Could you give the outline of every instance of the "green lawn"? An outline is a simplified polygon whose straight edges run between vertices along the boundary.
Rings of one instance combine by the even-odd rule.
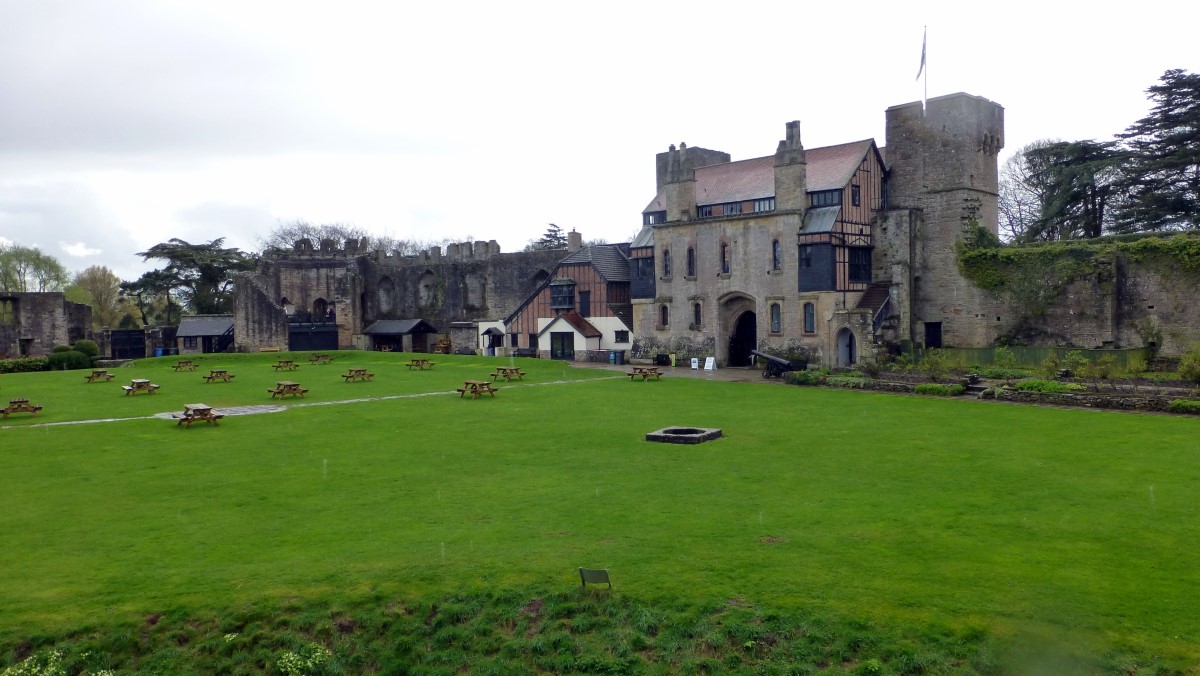
[[[1181,669],[1200,662],[1199,553],[1200,428],[1196,420],[670,377],[648,383],[542,360],[515,360],[529,373],[524,382],[502,383],[496,399],[462,400],[452,390],[510,360],[438,355],[432,371],[407,371],[407,355],[339,351],[333,365],[308,366],[281,376],[269,367],[279,355],[204,355],[197,372],[173,372],[170,357],[118,369],[113,383],[84,384],[82,372],[0,375],[0,400],[23,395],[46,408],[39,417],[12,416],[0,431],[0,660],[23,656],[22,643],[47,646],[123,630],[158,612],[180,620],[246,613],[248,608],[360,608],[373,602],[413,605],[454,598],[489,599],[572,598],[578,566],[609,568],[617,590],[605,602],[668,613],[681,608],[750,607],[765,623],[817,618],[921,636],[945,631],[996,655],[948,662],[936,670],[1019,669],[1019,660],[1066,654],[1081,671],[1150,663]],[[150,416],[197,402],[224,407],[273,403],[265,389],[282,378],[301,382],[311,393],[276,413],[226,417],[218,428],[203,424],[186,429]],[[721,427],[727,438],[696,447],[646,443],[644,433],[669,425]],[[876,666],[864,657],[877,654],[884,672],[905,670],[894,649],[865,646],[818,667],[851,670]],[[686,664],[653,652],[665,639],[648,631],[648,646],[627,658],[672,669]],[[119,385],[139,376],[162,385],[157,395],[123,396]],[[347,366],[366,366],[378,375],[373,382],[343,383]],[[209,367],[230,368],[235,382],[205,384]],[[105,423],[46,425],[103,418],[123,419]],[[696,659],[726,659],[700,647]],[[354,637],[333,637],[325,644],[344,645]]]

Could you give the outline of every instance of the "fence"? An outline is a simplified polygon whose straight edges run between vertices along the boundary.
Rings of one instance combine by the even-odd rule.
[[[1060,363],[1064,363],[1067,353],[1078,352],[1089,361],[1093,363],[1105,356],[1113,356],[1116,367],[1125,369],[1132,358],[1139,358],[1145,363],[1149,363],[1150,357],[1148,348],[1101,349],[1085,349],[1054,347],[1009,347],[1008,349],[1015,355],[1018,367],[1035,368],[1039,366],[1052,354],[1056,355]],[[943,348],[942,350],[951,365],[964,368],[975,366],[995,366],[995,348]],[[919,363],[922,353],[918,350],[914,355],[914,361]]]

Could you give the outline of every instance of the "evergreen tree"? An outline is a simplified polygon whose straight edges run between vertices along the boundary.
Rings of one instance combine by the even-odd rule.
[[[168,261],[164,269],[147,272],[136,282],[122,284],[122,290],[133,295],[165,295],[169,298],[172,290],[190,310],[198,314],[226,313],[232,311],[232,277],[235,272],[252,269],[256,261],[236,248],[222,248],[224,238],[219,238],[205,244],[192,244],[179,239],[172,239],[137,254],[145,260],[155,259]]]
[[[1039,233],[1053,232],[1058,234],[1058,239],[1095,238],[1112,229],[1112,216],[1108,206],[1117,194],[1115,186],[1125,155],[1117,149],[1116,142],[1083,141],[1057,142],[1031,149],[1025,153],[1025,161],[1037,175],[1044,190],[1039,214],[1032,229]]]
[[[545,234],[540,239],[530,242],[526,249],[529,250],[554,250],[565,249],[567,246],[567,236],[563,233],[561,228],[553,223],[549,223]]]
[[[1158,84],[1146,90],[1154,106],[1149,114],[1120,134],[1130,152],[1131,160],[1125,168],[1120,187],[1128,193],[1128,202],[1121,207],[1117,215],[1118,225],[1122,230],[1164,230],[1200,227],[1200,75],[1175,69],[1166,71]]]

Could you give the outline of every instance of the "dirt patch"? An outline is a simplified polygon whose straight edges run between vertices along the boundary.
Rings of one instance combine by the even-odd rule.
[[[162,613],[155,613],[148,615],[145,619],[145,624],[148,626],[155,626],[160,620],[162,616]]]
[[[789,541],[785,537],[773,535],[767,535],[759,538],[758,542],[762,544],[779,544]]]
[[[536,619],[540,617],[540,611],[544,605],[544,601],[538,597],[532,600],[525,606],[521,609],[520,613],[524,614]]]
[[[347,635],[352,633],[356,630],[358,625],[352,618],[345,617],[343,618],[339,618],[334,621],[334,625],[339,632],[343,635]]]

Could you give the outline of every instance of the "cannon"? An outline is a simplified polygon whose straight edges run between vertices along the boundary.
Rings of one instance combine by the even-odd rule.
[[[766,354],[755,350],[751,350],[750,354],[763,359],[766,365],[762,373],[763,378],[781,377],[783,373],[790,371],[803,370],[807,364],[801,360],[790,360]]]

